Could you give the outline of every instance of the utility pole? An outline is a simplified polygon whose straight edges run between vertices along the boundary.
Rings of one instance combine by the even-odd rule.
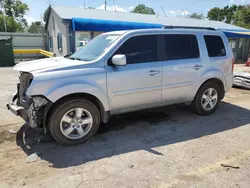
[[[105,11],[107,7],[107,1],[105,0],[104,5],[105,3]]]
[[[115,0],[113,0],[114,7],[115,13],[116,11],[116,7]]]

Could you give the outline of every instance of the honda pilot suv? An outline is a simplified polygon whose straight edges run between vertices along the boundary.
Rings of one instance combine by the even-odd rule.
[[[20,81],[17,85],[17,93],[8,100],[7,108],[16,115],[20,116],[33,128],[43,128],[45,132],[51,134],[56,141],[63,145],[73,145],[83,143],[95,135],[102,123],[107,123],[110,116],[133,111],[176,104],[187,104],[200,115],[208,115],[216,111],[217,107],[227,91],[232,87],[233,77],[233,56],[227,37],[221,32],[207,28],[164,28],[162,29],[150,29],[110,32],[102,34],[92,40],[83,48],[68,57],[60,57],[31,61],[18,64],[13,68],[20,73]]]

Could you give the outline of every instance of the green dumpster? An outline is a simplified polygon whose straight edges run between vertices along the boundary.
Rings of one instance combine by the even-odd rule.
[[[12,38],[10,37],[0,37],[0,67],[13,66],[15,65],[14,55],[13,53]]]

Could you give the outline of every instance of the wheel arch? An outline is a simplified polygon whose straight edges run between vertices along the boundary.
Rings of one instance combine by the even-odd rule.
[[[84,99],[88,100],[94,104],[98,109],[100,113],[101,117],[101,121],[104,123],[107,123],[110,115],[109,111],[106,111],[104,106],[100,100],[95,96],[91,94],[87,93],[75,93],[73,94],[69,94],[60,98],[56,101],[54,103],[50,103],[50,105],[48,105],[45,111],[44,118],[44,128],[47,130],[48,127],[47,127],[51,112],[52,112],[54,108],[55,108],[59,105],[65,101],[69,100],[70,99]]]
[[[214,83],[218,85],[220,89],[220,98],[221,96],[220,100],[222,100],[224,98],[225,94],[225,90],[224,85],[221,79],[217,78],[210,78],[206,80],[201,84],[201,85],[197,91],[196,94],[196,96],[202,86],[205,84],[211,82],[209,83]]]

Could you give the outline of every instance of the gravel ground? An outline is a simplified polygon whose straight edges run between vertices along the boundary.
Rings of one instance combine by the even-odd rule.
[[[26,127],[23,121],[6,110],[5,103],[8,94],[12,93],[15,89],[18,74],[14,72],[9,68],[0,69],[1,90],[0,105],[1,114],[0,131],[0,188],[19,187],[59,187],[86,188],[96,187],[113,188],[133,187],[140,188],[191,187],[236,187],[249,188],[250,182],[250,95],[250,91],[241,89],[231,89],[215,114],[201,117],[190,112],[184,107],[169,107],[117,116],[112,118],[108,125],[86,144],[72,147],[62,147],[52,140],[46,141],[39,132]],[[26,163],[27,157],[36,152],[40,157],[34,162]],[[16,130],[18,134],[12,134],[7,131],[11,129]],[[240,168],[224,167],[220,165],[229,165]],[[240,65],[235,68],[241,70]]]

